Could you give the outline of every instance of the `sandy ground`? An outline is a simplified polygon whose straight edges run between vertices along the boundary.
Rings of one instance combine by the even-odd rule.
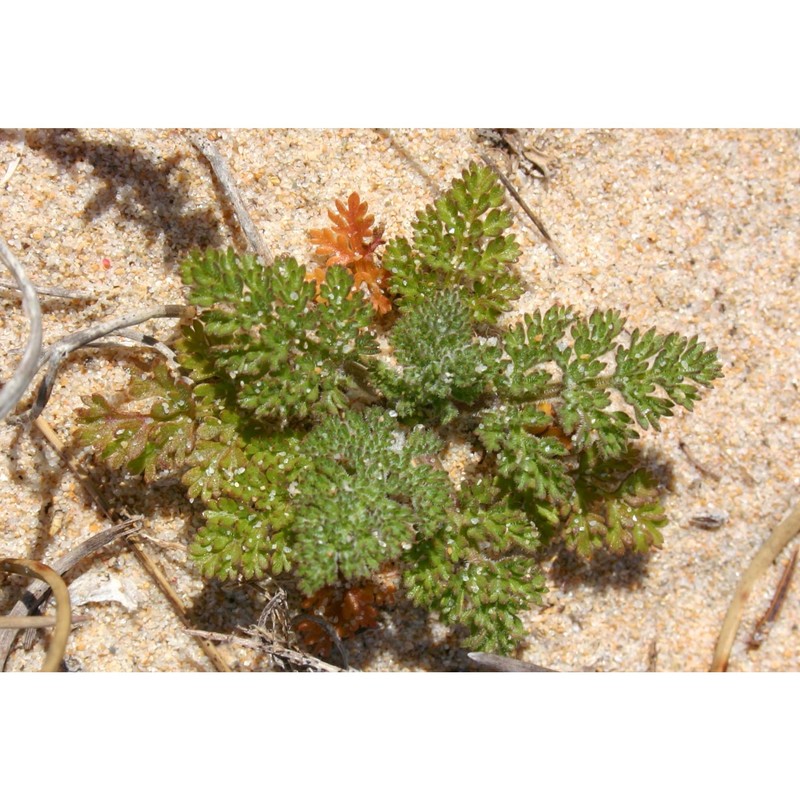
[[[800,219],[800,136],[795,130],[527,131],[524,140],[549,156],[550,185],[512,171],[514,181],[548,228],[568,262],[561,265],[528,219],[518,214],[516,232],[524,254],[518,266],[528,286],[518,311],[568,302],[582,311],[615,306],[627,315],[630,325],[695,334],[718,347],[726,374],[690,415],[679,411],[647,445],[671,479],[664,548],[646,559],[629,557],[588,567],[569,560],[547,565],[548,603],[526,616],[529,633],[520,657],[557,669],[694,671],[707,669],[721,622],[737,581],[759,545],[800,496],[800,324],[798,266]],[[37,284],[88,294],[91,300],[43,299],[45,344],[98,320],[183,298],[176,266],[192,247],[245,245],[233,216],[210,178],[209,169],[179,132],[143,130],[1,131],[0,135],[0,232]],[[357,190],[390,236],[407,233],[414,211],[432,200],[469,161],[490,150],[469,130],[228,130],[215,133],[257,224],[272,249],[309,261],[308,229],[320,227],[333,200]],[[115,593],[118,600],[90,602],[76,610],[91,617],[75,630],[68,645],[68,668],[90,671],[193,671],[213,668],[132,554],[120,543],[82,565],[73,576]],[[39,435],[3,425],[0,431],[0,530],[3,556],[52,560],[107,524]],[[147,491],[134,481],[112,487],[129,505],[147,515],[157,542],[146,545],[190,609],[195,626],[224,632],[255,620],[265,600],[258,586],[203,585],[186,562],[185,545],[191,534],[189,508],[174,486]],[[419,613],[402,610],[348,645],[354,666],[377,670],[470,668],[462,653]],[[800,582],[796,581],[764,645],[748,651],[746,637],[767,605],[789,554],[788,548],[755,589],[732,654],[730,670],[796,670],[800,664]],[[63,368],[44,417],[70,443],[80,395],[121,389],[136,363],[117,352],[94,351],[75,357]],[[0,289],[0,376],[8,379],[28,329],[15,292]],[[6,668],[33,671],[42,660],[42,638],[27,652],[18,643]],[[250,653],[225,645],[225,655],[241,670],[263,667]],[[0,610],[7,611],[20,581],[3,577]],[[691,518],[715,513],[726,521],[714,530],[699,528]],[[171,324],[153,321],[142,328],[164,338]]]

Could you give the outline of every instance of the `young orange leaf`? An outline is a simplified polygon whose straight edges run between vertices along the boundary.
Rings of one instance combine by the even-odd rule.
[[[368,214],[368,204],[361,201],[358,193],[354,192],[349,196],[346,204],[339,200],[335,200],[337,212],[327,211],[333,225],[327,228],[311,230],[310,234],[311,242],[317,246],[316,255],[323,263],[310,272],[306,279],[316,281],[318,288],[324,282],[327,266],[341,265],[349,268],[354,278],[354,291],[364,291],[375,309],[383,315],[391,310],[392,304],[387,295],[390,273],[376,262],[375,254],[378,247],[384,243],[382,238],[383,227],[374,227],[374,216]]]

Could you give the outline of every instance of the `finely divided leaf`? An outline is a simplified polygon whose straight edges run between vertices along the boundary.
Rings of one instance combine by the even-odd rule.
[[[123,467],[133,474],[143,474],[146,480],[152,481],[163,472],[180,470],[195,445],[196,419],[196,408],[190,386],[174,379],[164,364],[155,366],[153,378],[136,378],[132,380],[128,399],[116,406],[98,394],[83,400],[87,407],[80,412],[84,422],[80,434],[81,442],[92,446],[113,468]],[[154,398],[148,410],[141,411],[127,410],[123,407],[128,401]]]
[[[616,354],[617,367],[613,377],[613,385],[634,409],[638,423],[645,429],[650,425],[659,430],[659,417],[672,416],[672,409],[675,404],[681,405],[690,410],[699,395],[699,386],[706,386],[722,374],[715,349],[709,350],[695,337],[688,339],[677,334],[660,335],[651,329],[641,336],[637,328],[632,334],[628,348],[620,346]]]
[[[367,577],[385,563],[394,560],[417,540],[427,538],[444,523],[450,502],[450,483],[446,473],[420,461],[421,448],[440,447],[438,440],[429,436],[408,436],[387,412],[371,407],[362,414],[350,411],[341,419],[331,418],[316,427],[302,445],[308,467],[299,475],[294,530],[298,574],[302,591],[309,595],[342,577],[349,580]]]
[[[458,415],[458,404],[470,405],[475,402],[484,390],[487,382],[483,348],[473,334],[468,309],[457,294],[440,292],[407,308],[392,330],[390,340],[398,366],[394,368],[377,361],[374,366],[373,381],[403,419],[418,418],[448,423]]]
[[[511,215],[502,207],[504,194],[502,187],[490,169],[472,164],[462,174],[462,178],[453,181],[450,191],[417,215],[417,219],[412,225],[414,230],[413,245],[403,238],[394,240],[387,246],[384,265],[392,274],[391,289],[406,302],[418,301],[441,289],[460,290],[474,322],[494,322],[522,292],[518,276],[510,269],[520,252],[513,235],[503,235],[511,224]]]

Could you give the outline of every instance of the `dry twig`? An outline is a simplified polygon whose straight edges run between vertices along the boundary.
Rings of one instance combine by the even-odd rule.
[[[117,337],[135,342],[143,346],[154,350],[164,357],[168,367],[176,376],[180,376],[180,369],[175,352],[164,343],[147,334],[133,330],[122,330],[112,334],[115,338]],[[119,342],[113,340],[109,341],[103,340],[91,342],[85,346],[95,348],[117,348],[124,347],[132,349],[129,345],[123,345]]]
[[[793,552],[782,573],[768,607],[764,614],[759,618],[755,625],[748,644],[751,649],[757,649],[763,643],[785,600],[792,577],[795,570],[800,549],[796,547]]]
[[[95,302],[96,298],[94,296],[82,293],[74,292],[55,287],[43,287],[37,284],[32,284],[38,295],[54,296],[60,298],[90,302]],[[21,291],[17,285],[7,281],[0,281],[0,288],[16,291]]]
[[[474,662],[483,668],[488,671],[507,672],[555,672],[557,671],[531,663],[522,661],[518,659],[501,656],[489,653],[475,652],[471,652],[466,655]]]
[[[759,549],[742,577],[731,601],[720,631],[709,671],[726,671],[730,654],[745,604],[756,582],[785,547],[800,531],[800,502],[783,519]]]
[[[0,629],[41,629],[55,626],[58,622],[58,618],[50,616],[2,616],[0,619]],[[88,621],[91,617],[84,615],[71,615],[71,624]]]
[[[318,672],[338,672],[355,671],[351,668],[341,668],[310,655],[276,643],[270,640],[269,633],[264,629],[257,626],[242,630],[249,635],[245,637],[199,630],[188,630],[187,632],[202,641],[207,640],[238,645],[254,649],[270,657],[294,666]]]
[[[29,336],[21,359],[14,374],[0,389],[0,420],[4,419],[16,406],[32,381],[38,369],[37,363],[40,357],[42,341],[42,318],[41,309],[35,288],[28,278],[22,265],[9,249],[4,241],[0,238],[0,259],[15,279],[22,294],[22,307],[29,320],[30,328]]]
[[[141,526],[141,518],[134,518],[104,530],[86,540],[63,556],[53,562],[52,569],[57,575],[63,575],[86,557],[119,538],[135,532]],[[20,616],[34,613],[43,603],[51,588],[47,583],[38,580],[28,586],[21,599],[13,607],[9,616]],[[19,630],[0,630],[0,671],[2,671]]]
[[[656,672],[658,663],[658,647],[657,638],[653,638],[648,649],[647,666],[647,672]]]
[[[518,129],[496,128],[479,128],[474,130],[478,137],[508,154],[515,169],[518,168],[531,177],[541,177],[546,188],[551,179],[548,157],[541,151],[534,147],[524,147]]]
[[[720,480],[720,476],[693,457],[689,451],[687,445],[681,440],[678,445],[689,463],[702,474],[717,482]]]
[[[28,381],[47,363],[47,370],[38,388],[35,400],[30,409],[14,418],[14,422],[24,424],[35,420],[44,409],[49,399],[59,369],[64,359],[74,351],[90,344],[101,338],[155,318],[178,318],[184,315],[189,307],[181,305],[161,305],[119,318],[106,321],[63,337],[45,350],[39,362]],[[133,332],[125,331],[123,336],[130,336]]]
[[[59,573],[47,565],[35,561],[23,559],[1,559],[0,564],[0,571],[4,571],[40,579],[48,584],[56,601],[56,623],[48,652],[41,671],[52,672],[58,671],[66,649],[66,644],[71,626],[71,603],[67,588]]]
[[[562,251],[554,241],[540,220],[529,207],[514,186],[502,172],[492,159],[485,155],[481,155],[484,162],[494,171],[505,187],[514,198],[528,217],[529,217],[558,259],[563,265],[567,265],[567,261]]]
[[[245,205],[232,174],[224,158],[214,144],[204,136],[198,133],[189,133],[188,137],[193,146],[208,160],[216,177],[222,188],[227,199],[233,207],[240,225],[251,248],[259,257],[265,266],[272,263],[273,257],[266,243],[254,223]]]

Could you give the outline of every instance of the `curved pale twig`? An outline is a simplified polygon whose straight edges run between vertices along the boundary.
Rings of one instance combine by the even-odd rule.
[[[729,657],[742,615],[745,604],[756,582],[785,547],[800,531],[800,503],[798,503],[778,525],[757,552],[741,579],[728,608],[717,642],[709,672],[723,671],[727,669]]]
[[[56,287],[43,287],[33,283],[34,288],[38,295],[49,296],[65,299],[76,300],[90,302],[95,302],[96,298],[88,294],[73,292]],[[0,288],[9,290],[20,291],[20,288],[15,284],[5,281],[0,281]]]
[[[41,671],[52,672],[58,671],[66,649],[66,644],[71,626],[71,604],[69,595],[66,585],[60,575],[54,570],[48,566],[39,562],[25,559],[1,559],[0,564],[0,570],[42,580],[50,586],[56,603],[56,623],[48,652]]]
[[[67,335],[47,348],[32,373],[30,378],[47,363],[47,370],[38,388],[35,400],[30,409],[14,418],[15,422],[24,424],[35,420],[44,409],[49,399],[58,371],[63,360],[74,351],[110,334],[115,334],[135,337],[135,332],[124,330],[154,318],[179,318],[185,314],[189,307],[182,305],[170,304],[150,308],[119,318],[103,322],[89,328]]]
[[[23,355],[14,374],[0,389],[0,420],[4,419],[15,407],[27,389],[36,373],[42,345],[42,314],[36,289],[28,278],[22,265],[8,248],[5,242],[0,237],[0,260],[12,274],[20,289],[22,296],[22,306],[30,324],[30,331]]]
[[[53,562],[52,567],[61,576],[84,558],[112,542],[119,537],[136,532],[141,526],[141,518],[133,518],[98,533],[83,542],[63,556]],[[11,612],[12,617],[33,613],[47,596],[48,585],[37,581],[28,586],[22,599],[16,603]],[[18,626],[0,626],[0,672],[2,672],[14,641],[19,632]]]

